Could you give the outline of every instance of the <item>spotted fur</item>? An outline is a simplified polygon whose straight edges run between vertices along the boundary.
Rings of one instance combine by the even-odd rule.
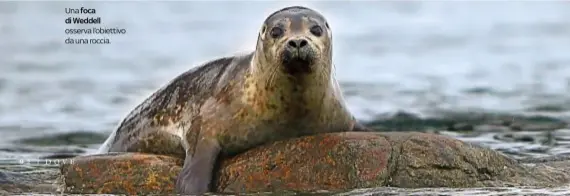
[[[326,20],[318,13],[305,7],[291,7],[276,12],[266,19],[260,32],[256,50],[246,55],[220,58],[206,63],[182,74],[157,91],[135,108],[119,125],[117,129],[107,140],[101,148],[101,152],[140,152],[171,155],[185,158],[184,168],[177,180],[177,192],[188,193],[200,194],[208,190],[213,166],[218,154],[233,155],[269,142],[319,133],[366,130],[363,126],[357,123],[346,107],[337,81],[334,76],[334,67],[332,63],[332,36]],[[300,37],[308,40],[309,49],[304,52],[311,57],[310,72],[294,75],[285,71],[280,55],[287,40]],[[266,28],[278,25],[286,29],[284,36],[278,39],[272,39],[268,37]],[[321,25],[327,33],[319,37],[310,35],[308,29],[313,25]]]

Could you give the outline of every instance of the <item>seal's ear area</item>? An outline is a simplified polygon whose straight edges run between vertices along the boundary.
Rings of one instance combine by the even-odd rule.
[[[264,40],[265,38],[265,34],[267,30],[267,25],[265,24],[263,24],[261,30],[259,32],[259,39]]]
[[[260,32],[261,34],[265,34],[267,27],[267,26],[265,23],[262,27],[261,31]]]
[[[325,27],[326,27],[329,38],[332,39],[332,31],[331,27],[330,27],[328,22],[326,20],[325,22]]]

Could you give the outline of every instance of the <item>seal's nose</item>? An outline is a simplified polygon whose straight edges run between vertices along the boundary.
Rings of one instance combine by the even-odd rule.
[[[288,46],[292,48],[299,49],[303,48],[304,47],[308,44],[307,40],[303,39],[292,39],[288,41]]]

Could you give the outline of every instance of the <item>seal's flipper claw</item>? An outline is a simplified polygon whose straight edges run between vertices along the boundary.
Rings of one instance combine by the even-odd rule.
[[[201,195],[209,191],[213,173],[213,169],[217,158],[221,148],[217,141],[209,140],[203,140],[198,142],[193,156],[190,154],[187,155],[182,169],[176,180],[176,192],[180,194],[184,194]]]

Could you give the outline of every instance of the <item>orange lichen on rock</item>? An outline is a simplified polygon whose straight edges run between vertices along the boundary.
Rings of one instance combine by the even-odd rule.
[[[357,187],[359,181],[350,177],[359,175],[355,163],[362,162],[386,162],[390,154],[389,144],[380,147],[370,146],[367,141],[353,140],[354,137],[362,137],[366,134],[366,138],[372,141],[380,140],[380,143],[388,144],[382,137],[375,134],[364,133],[336,133],[311,136],[273,143],[259,148],[253,149],[235,157],[224,160],[221,165],[216,188],[216,192],[237,192],[280,191],[284,190],[295,191],[342,190]],[[367,165],[361,164],[360,167],[371,166],[373,168],[365,168],[363,170],[382,171],[379,175],[387,171],[387,164],[379,165]],[[376,150],[385,151],[386,153],[365,157],[368,150],[364,150],[371,147]],[[239,169],[235,169],[235,163],[240,163]],[[241,190],[244,186],[248,190]]]
[[[114,193],[131,194],[147,194],[172,192],[173,188],[172,183],[180,169],[181,160],[177,158],[157,155],[130,153],[116,153],[118,154],[97,155],[87,156],[74,159],[71,164],[64,164],[61,168],[61,172],[64,177],[63,182],[65,186],[65,192],[71,193],[94,194]]]
[[[309,192],[321,190],[337,191],[349,189],[386,186],[415,188],[422,187],[470,187],[493,186],[553,186],[570,181],[570,176],[561,170],[528,168],[495,151],[470,144],[448,137],[432,134],[408,132],[400,133],[345,132],[347,133],[332,133],[310,136],[275,142],[249,150],[236,156],[222,159],[214,175],[214,191],[230,193],[295,191],[302,192]],[[173,193],[175,181],[182,164],[182,160],[174,157],[135,153],[117,153],[113,154],[95,155],[75,158],[73,162],[62,165],[63,184],[66,193],[163,194]]]

